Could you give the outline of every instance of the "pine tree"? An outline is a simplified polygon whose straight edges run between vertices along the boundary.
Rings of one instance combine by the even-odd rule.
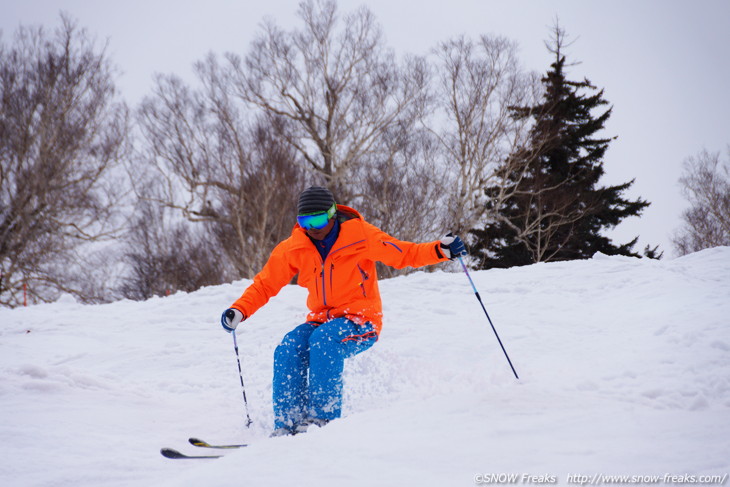
[[[599,90],[586,79],[578,82],[568,80],[565,73],[566,59],[562,52],[564,32],[556,25],[554,43],[547,47],[555,57],[550,69],[542,79],[544,94],[540,102],[534,106],[512,108],[513,116],[519,118],[532,117],[534,123],[527,145],[511,154],[499,169],[503,184],[486,189],[489,214],[494,216],[484,229],[471,230],[477,241],[472,250],[480,259],[480,267],[508,267],[539,262],[590,258],[595,253],[639,256],[632,250],[638,239],[618,246],[601,233],[604,229],[613,228],[625,218],[638,215],[650,204],[641,198],[631,202],[622,196],[634,181],[614,186],[599,186],[599,180],[604,175],[603,159],[611,141],[616,138],[598,138],[613,110],[610,106],[597,115],[592,114],[608,105],[603,90]]]

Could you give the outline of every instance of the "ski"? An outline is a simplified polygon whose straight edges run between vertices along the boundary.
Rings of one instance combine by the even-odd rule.
[[[197,438],[189,438],[189,443],[197,447],[205,448],[218,449],[233,449],[242,448],[248,446],[247,444],[233,444],[217,445],[206,442]]]
[[[161,448],[160,453],[165,457],[171,459],[210,459],[219,458],[223,455],[186,455],[174,449],[170,448]]]

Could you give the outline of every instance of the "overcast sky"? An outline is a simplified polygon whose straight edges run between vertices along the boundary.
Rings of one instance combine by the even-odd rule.
[[[637,179],[629,195],[632,199],[640,196],[652,203],[641,218],[628,218],[610,235],[618,245],[640,235],[638,250],[658,244],[668,258],[673,255],[669,238],[680,225],[680,214],[687,205],[677,185],[683,159],[702,150],[725,151],[730,140],[730,0],[368,0],[338,0],[341,14],[366,4],[381,23],[387,44],[399,54],[425,54],[439,42],[458,35],[500,34],[519,43],[522,62],[527,69],[545,72],[552,60],[544,45],[556,16],[574,42],[567,50],[568,60],[582,63],[569,69],[568,76],[576,81],[586,77],[595,85],[606,90],[604,96],[615,107],[604,136],[618,135],[606,155],[604,184],[615,184]],[[4,44],[10,42],[19,24],[57,27],[61,10],[68,13],[100,41],[108,40],[110,57],[121,71],[117,84],[128,102],[134,106],[151,91],[153,73],[173,73],[189,79],[192,65],[211,51],[220,54],[230,51],[244,55],[264,16],[272,16],[281,27],[299,26],[296,0],[217,0],[195,1],[171,0],[127,0],[122,2],[93,0],[0,0],[0,27]]]

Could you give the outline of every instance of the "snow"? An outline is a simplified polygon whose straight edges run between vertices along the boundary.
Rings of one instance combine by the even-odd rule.
[[[142,302],[125,301],[88,307],[71,300],[0,312],[0,480],[8,486],[371,486],[477,486],[516,473],[520,485],[545,481],[565,485],[577,475],[728,475],[730,468],[730,248],[725,246],[666,261],[596,255],[594,259],[470,273],[520,377],[516,381],[463,272],[424,272],[380,282],[386,317],[379,344],[347,362],[345,408],[341,419],[300,436],[270,439],[272,352],[283,334],[304,320],[304,289],[290,285],[237,331],[252,426],[247,430],[233,342],[219,325],[219,315],[246,287],[248,280]],[[249,442],[249,448],[225,452],[225,459],[175,462],[159,455],[160,447],[169,446],[190,454],[207,452],[186,444],[190,435],[211,442]]]

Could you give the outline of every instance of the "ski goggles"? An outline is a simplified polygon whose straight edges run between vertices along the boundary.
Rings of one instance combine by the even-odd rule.
[[[329,221],[336,214],[336,204],[334,204],[326,211],[321,211],[297,216],[297,221],[300,226],[305,229],[323,229],[328,225]]]

